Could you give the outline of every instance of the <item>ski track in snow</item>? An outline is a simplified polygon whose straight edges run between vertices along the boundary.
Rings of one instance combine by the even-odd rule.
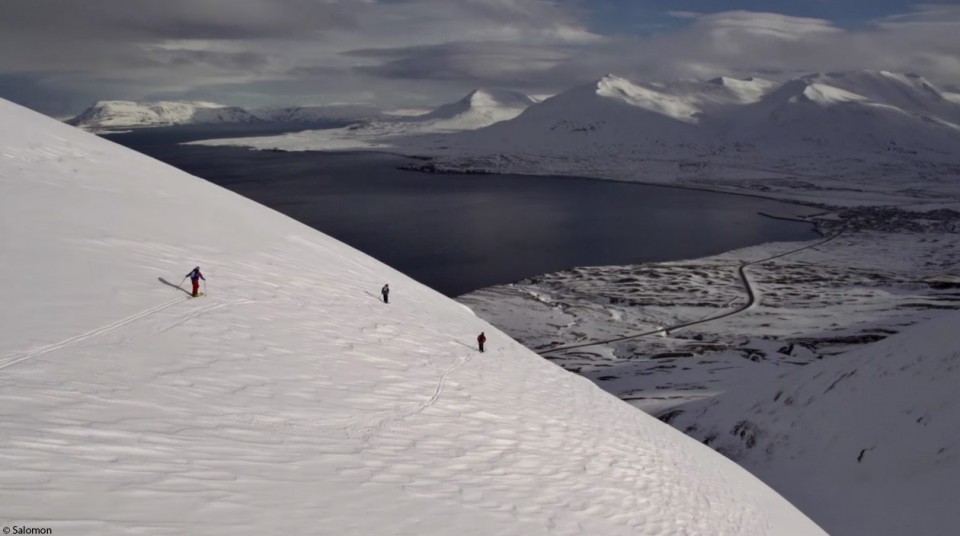
[[[190,299],[191,298],[177,298],[112,323],[34,350],[0,357],[0,370],[10,367],[19,363],[56,350],[109,333],[132,323]]]
[[[446,383],[453,372],[470,361],[472,355],[467,355],[458,359],[446,369],[442,373],[431,396],[426,400],[413,406],[408,410],[392,414],[371,424],[358,428],[351,428],[347,434],[353,437],[361,437],[366,443],[374,436],[386,430],[390,427],[422,412],[436,403],[442,394]]]
[[[137,321],[155,314],[180,303],[193,299],[189,296],[169,301],[114,322],[46,346],[33,350],[0,357],[0,370],[13,366],[24,361],[80,343],[121,329]],[[165,327],[160,328],[159,332],[164,332],[190,321],[201,315],[226,307],[254,303],[254,300],[237,300],[204,307],[187,314],[180,319]],[[209,295],[205,295],[203,299],[209,299]]]

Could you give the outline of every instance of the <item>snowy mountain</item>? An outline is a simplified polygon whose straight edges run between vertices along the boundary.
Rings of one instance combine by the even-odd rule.
[[[0,211],[4,216],[0,278],[8,295],[0,307],[0,407],[3,413],[0,477],[5,523],[73,534],[465,534],[798,535],[824,533],[764,484],[717,453],[540,358],[454,302],[349,247],[262,206],[143,156],[4,101],[0,103]],[[206,277],[206,296],[192,300],[177,284],[198,263]],[[478,354],[472,341],[482,330],[488,334],[488,352]],[[388,306],[374,294],[385,281],[394,289]]]
[[[612,75],[562,93],[530,107],[516,118],[481,129],[442,137],[391,140],[392,151],[434,156],[429,169],[581,175],[623,180],[637,180],[743,191],[777,192],[779,197],[831,203],[836,188],[863,191],[862,200],[896,199],[898,191],[918,182],[947,184],[960,174],[960,162],[955,149],[960,143],[960,103],[919,76],[870,71],[809,75],[777,84],[762,80],[720,79],[666,83],[638,83]],[[309,139],[303,139],[300,149],[310,148]],[[810,186],[811,179],[823,184],[828,188]]]
[[[621,180],[690,184],[701,187],[781,193],[781,197],[828,203],[829,192],[808,188],[807,178],[843,183],[845,187],[867,192],[882,184],[888,191],[878,195],[894,200],[897,190],[920,181],[945,181],[960,173],[960,162],[954,149],[960,141],[960,100],[955,93],[942,91],[920,76],[879,71],[853,71],[810,75],[778,83],[760,79],[715,78],[707,81],[635,82],[612,74],[536,103],[519,94],[478,90],[460,101],[418,117],[373,122],[349,129],[312,131],[276,136],[201,141],[197,144],[243,146],[257,149],[302,150],[378,149],[434,158],[428,169],[582,175]],[[878,199],[875,193],[865,193],[863,199]]]
[[[153,127],[192,124],[253,123],[261,120],[243,109],[207,102],[194,101],[188,102],[138,102],[113,100],[98,102],[77,116],[67,121],[68,124],[93,131],[122,128]]]
[[[955,493],[960,477],[960,432],[956,425],[960,409],[957,386],[960,381],[960,336],[955,328],[960,317],[954,311],[906,330],[883,341],[786,373],[773,383],[760,384],[721,395],[706,402],[693,403],[665,418],[752,471],[824,525],[831,534],[953,534],[960,523],[960,515],[955,506]]]
[[[683,81],[670,84],[637,84],[618,76],[608,75],[596,82],[577,87],[532,106],[518,117],[476,132],[465,133],[449,141],[454,147],[468,151],[524,152],[531,151],[565,152],[569,150],[582,152],[598,145],[618,146],[624,143],[637,143],[643,140],[695,140],[714,134],[713,114],[719,114],[734,106],[758,101],[773,85],[763,80],[735,81],[731,79],[719,79],[707,82]]]
[[[866,72],[806,76],[779,85],[763,80],[740,80],[721,78],[706,82],[684,81],[667,84],[638,84],[613,75],[563,93],[534,106],[515,119],[484,130],[462,134],[449,142],[457,149],[473,153],[491,151],[520,153],[541,151],[589,153],[594,147],[617,148],[628,144],[641,153],[697,156],[697,152],[738,144],[774,145],[799,153],[834,142],[833,151],[842,151],[854,142],[884,151],[890,144],[919,145],[941,150],[960,139],[960,107],[919,76]]]
[[[408,121],[419,123],[430,123],[439,128],[451,130],[470,130],[487,126],[502,121],[512,119],[537,102],[527,95],[513,91],[498,89],[476,89],[457,102],[443,105],[431,112],[420,116],[409,118]]]
[[[907,113],[923,117],[938,118],[956,124],[960,124],[960,110],[948,96],[923,77],[915,74],[904,74],[881,71],[862,70],[851,72],[816,74],[801,78],[809,84],[818,84],[840,89],[863,96],[870,101],[895,107]]]
[[[827,150],[833,154],[902,151],[930,151],[949,154],[960,140],[960,106],[948,100],[922,78],[888,73],[855,72],[842,74],[814,75],[789,81],[757,103],[744,110],[731,138],[739,142],[754,144],[762,148],[777,147],[794,153]]]
[[[265,121],[283,123],[311,123],[332,121],[364,122],[384,119],[389,117],[376,107],[360,105],[319,105],[317,106],[296,106],[277,108],[267,108],[254,111],[255,116]]]
[[[212,145],[243,146],[257,149],[306,150],[380,149],[394,147],[394,140],[427,135],[452,133],[473,130],[514,118],[537,101],[526,95],[508,90],[476,89],[457,102],[443,105],[426,114],[411,116],[385,115],[377,119],[339,129],[312,130],[275,136],[228,139],[205,140],[193,143],[200,145]]]
[[[602,131],[606,136],[620,138],[633,135],[638,126],[660,132],[669,131],[677,135],[684,131],[692,130],[700,111],[695,100],[668,94],[656,89],[636,85],[622,78],[609,75],[595,83],[577,87],[531,107],[517,119],[494,126],[465,139],[472,139],[484,144],[505,136],[515,143],[523,139],[529,140],[518,147],[565,145],[564,141],[582,141]]]

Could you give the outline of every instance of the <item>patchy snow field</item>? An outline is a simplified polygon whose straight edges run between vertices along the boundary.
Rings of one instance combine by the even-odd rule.
[[[262,206],[148,158],[0,100],[0,279],[6,292],[0,316],[0,524],[52,529],[53,534],[128,534],[601,535],[816,535],[824,532],[764,484],[719,454],[540,358],[458,304],[349,247]],[[192,300],[177,284],[198,263],[207,277],[206,296]],[[488,352],[477,353],[473,342],[480,331],[488,333]],[[394,289],[388,306],[375,293],[385,281]]]
[[[848,230],[823,223],[833,239],[805,244],[768,244],[698,260],[626,266],[578,268],[468,294],[458,299],[521,342],[569,370],[576,371],[645,411],[656,413],[693,400],[737,389],[740,384],[836,355],[852,347],[884,338],[902,327],[928,319],[934,310],[960,308],[960,287],[952,277],[960,263],[960,213],[936,221],[905,212],[899,225],[912,221],[926,227],[926,232],[889,233],[855,228],[857,223],[871,226],[873,209],[846,213]],[[745,273],[756,301],[745,310],[731,316],[681,328],[677,326],[735,311],[750,301],[737,269],[746,262]],[[595,346],[588,343],[663,329],[667,331]],[[582,346],[568,350],[549,350],[569,346]],[[794,253],[764,261],[787,252]]]

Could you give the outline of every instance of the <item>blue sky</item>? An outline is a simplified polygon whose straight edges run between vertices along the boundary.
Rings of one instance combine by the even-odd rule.
[[[509,88],[540,95],[554,93],[612,72],[638,81],[727,76],[785,79],[812,72],[869,69],[916,72],[945,87],[957,87],[960,77],[960,0],[913,3],[897,0],[377,0],[98,0],[94,2],[65,2],[61,0],[0,0],[0,96],[52,114],[67,115],[101,99],[150,100],[202,99],[243,106],[306,104],[371,104],[387,107],[427,107],[456,99],[477,87]]]

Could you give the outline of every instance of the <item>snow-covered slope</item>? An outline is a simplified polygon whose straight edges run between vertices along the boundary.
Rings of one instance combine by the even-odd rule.
[[[934,117],[960,124],[960,109],[947,95],[921,76],[914,74],[906,74],[881,71],[862,70],[858,71],[831,73],[820,73],[800,78],[810,83],[820,84],[845,90],[865,97],[871,101],[895,107],[908,113],[923,117]]]
[[[757,103],[743,110],[732,139],[752,144],[767,150],[774,147],[791,152],[822,152],[826,147],[832,155],[927,150],[949,154],[960,140],[960,127],[956,121],[960,116],[960,106],[946,99],[922,79],[887,73],[855,72],[839,74],[815,75],[789,81]]]
[[[744,102],[751,102],[763,94],[767,83],[763,81],[739,81],[748,88],[734,87],[725,80],[707,82],[685,81],[669,84],[635,84],[619,76],[608,75],[594,83],[582,85],[530,106],[514,119],[499,122],[485,128],[468,130],[449,136],[393,140],[398,148],[409,147],[412,153],[436,153],[456,159],[462,156],[473,162],[488,155],[531,156],[536,159],[588,155],[596,157],[605,152],[622,152],[625,145],[651,147],[663,140],[698,139],[713,132],[713,128],[701,124],[707,110],[713,111]]]
[[[572,145],[638,138],[652,131],[678,136],[685,132],[693,133],[700,111],[693,99],[686,99],[634,84],[622,78],[608,75],[596,83],[577,87],[531,107],[517,118],[474,133],[467,133],[460,137],[465,144],[476,143],[477,148],[491,146],[503,150],[512,145],[522,150],[530,148],[556,149],[561,150]]]
[[[512,119],[537,101],[522,93],[499,89],[476,89],[459,101],[441,106],[433,111],[424,115],[408,118],[407,121],[419,123],[432,123],[437,129],[458,130],[469,130],[484,127],[502,121]]]
[[[952,312],[874,344],[788,373],[775,382],[724,394],[709,401],[691,404],[670,419],[672,423],[727,455],[771,484],[820,522],[832,534],[856,535],[955,534],[960,523],[956,500],[960,487],[960,414],[960,335],[956,328],[960,315]]]
[[[455,103],[443,105],[426,114],[410,116],[383,116],[378,119],[338,129],[311,130],[274,136],[207,140],[192,142],[199,145],[214,145],[241,146],[259,149],[275,149],[291,151],[310,150],[381,149],[394,147],[394,140],[427,135],[452,133],[473,130],[511,119],[515,117],[537,101],[526,95],[508,90],[477,89]]]
[[[77,116],[66,122],[71,125],[94,131],[98,130],[122,128],[166,126],[188,124],[248,123],[260,121],[257,117],[242,109],[208,102],[193,101],[189,102],[138,102],[113,100],[98,102]]]
[[[152,160],[0,100],[0,212],[2,220],[0,278],[6,293],[0,312],[0,494],[5,525],[51,527],[56,534],[507,534],[793,535],[823,533],[793,507],[735,464],[526,350],[454,302],[350,248],[266,208]],[[197,263],[207,275],[207,296],[191,300],[175,285]],[[476,353],[472,341],[481,330],[488,334],[488,352]],[[388,306],[375,293],[385,281],[394,289]]]

